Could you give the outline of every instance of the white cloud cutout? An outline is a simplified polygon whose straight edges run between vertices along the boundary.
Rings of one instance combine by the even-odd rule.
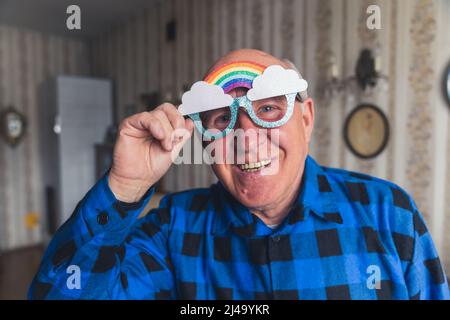
[[[247,93],[248,100],[254,101],[287,94],[301,92],[306,90],[308,86],[307,82],[303,79],[301,79],[296,71],[292,69],[285,69],[279,65],[271,65],[264,70],[263,74],[257,77],[253,81],[252,88]]]
[[[216,85],[209,84],[204,81],[198,81],[192,85],[191,89],[183,94],[182,99],[182,103],[178,109],[183,115],[187,115],[195,113],[200,112],[216,109],[224,107],[229,106],[233,103],[233,99],[231,95],[225,94],[222,88]]]

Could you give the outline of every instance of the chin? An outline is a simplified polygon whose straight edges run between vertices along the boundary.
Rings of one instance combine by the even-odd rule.
[[[227,189],[240,203],[249,208],[261,208],[272,205],[278,198],[282,196],[279,191],[280,187],[280,182],[285,180],[283,176],[279,160],[273,158],[272,161],[258,170],[246,170],[241,168],[237,165],[223,165],[212,168],[219,179]]]
[[[234,177],[233,192],[234,197],[245,206],[251,208],[260,208],[269,206],[275,202],[280,196],[278,189],[281,181],[278,175],[271,175],[267,176],[260,176],[243,178],[240,176]]]
[[[276,192],[274,192],[271,189],[269,193],[261,190],[256,190],[244,193],[237,189],[234,196],[240,203],[246,207],[251,208],[263,208],[269,206],[275,201],[276,197]]]

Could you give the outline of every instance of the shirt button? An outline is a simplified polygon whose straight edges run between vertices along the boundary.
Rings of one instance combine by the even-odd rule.
[[[272,240],[275,242],[279,242],[280,240],[280,236],[275,236],[271,238],[273,239]]]
[[[108,213],[106,212],[102,212],[97,215],[97,221],[100,225],[104,225],[108,223],[109,217]]]

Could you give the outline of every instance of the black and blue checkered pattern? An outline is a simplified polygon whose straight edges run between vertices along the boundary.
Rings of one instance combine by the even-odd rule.
[[[144,218],[138,219],[139,214],[151,197],[152,189],[140,203],[126,204],[117,201],[108,186],[106,177],[99,181],[80,203],[72,216],[59,230],[47,249],[39,271],[30,288],[29,297],[35,299],[259,299],[449,299],[449,291],[446,277],[423,219],[411,198],[396,185],[370,176],[320,166],[309,156],[306,161],[302,184],[296,204],[282,224],[274,229],[268,227],[233,198],[220,183],[205,189],[198,189],[168,195],[162,200],[159,208],[151,211]],[[68,289],[68,265],[78,265],[81,271],[80,289]],[[370,284],[373,267],[379,271],[380,278],[375,287]]]

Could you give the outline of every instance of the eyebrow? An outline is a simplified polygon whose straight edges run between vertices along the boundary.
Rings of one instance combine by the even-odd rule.
[[[262,99],[259,100],[282,100],[284,96],[283,94],[282,96],[278,96],[270,97]]]

